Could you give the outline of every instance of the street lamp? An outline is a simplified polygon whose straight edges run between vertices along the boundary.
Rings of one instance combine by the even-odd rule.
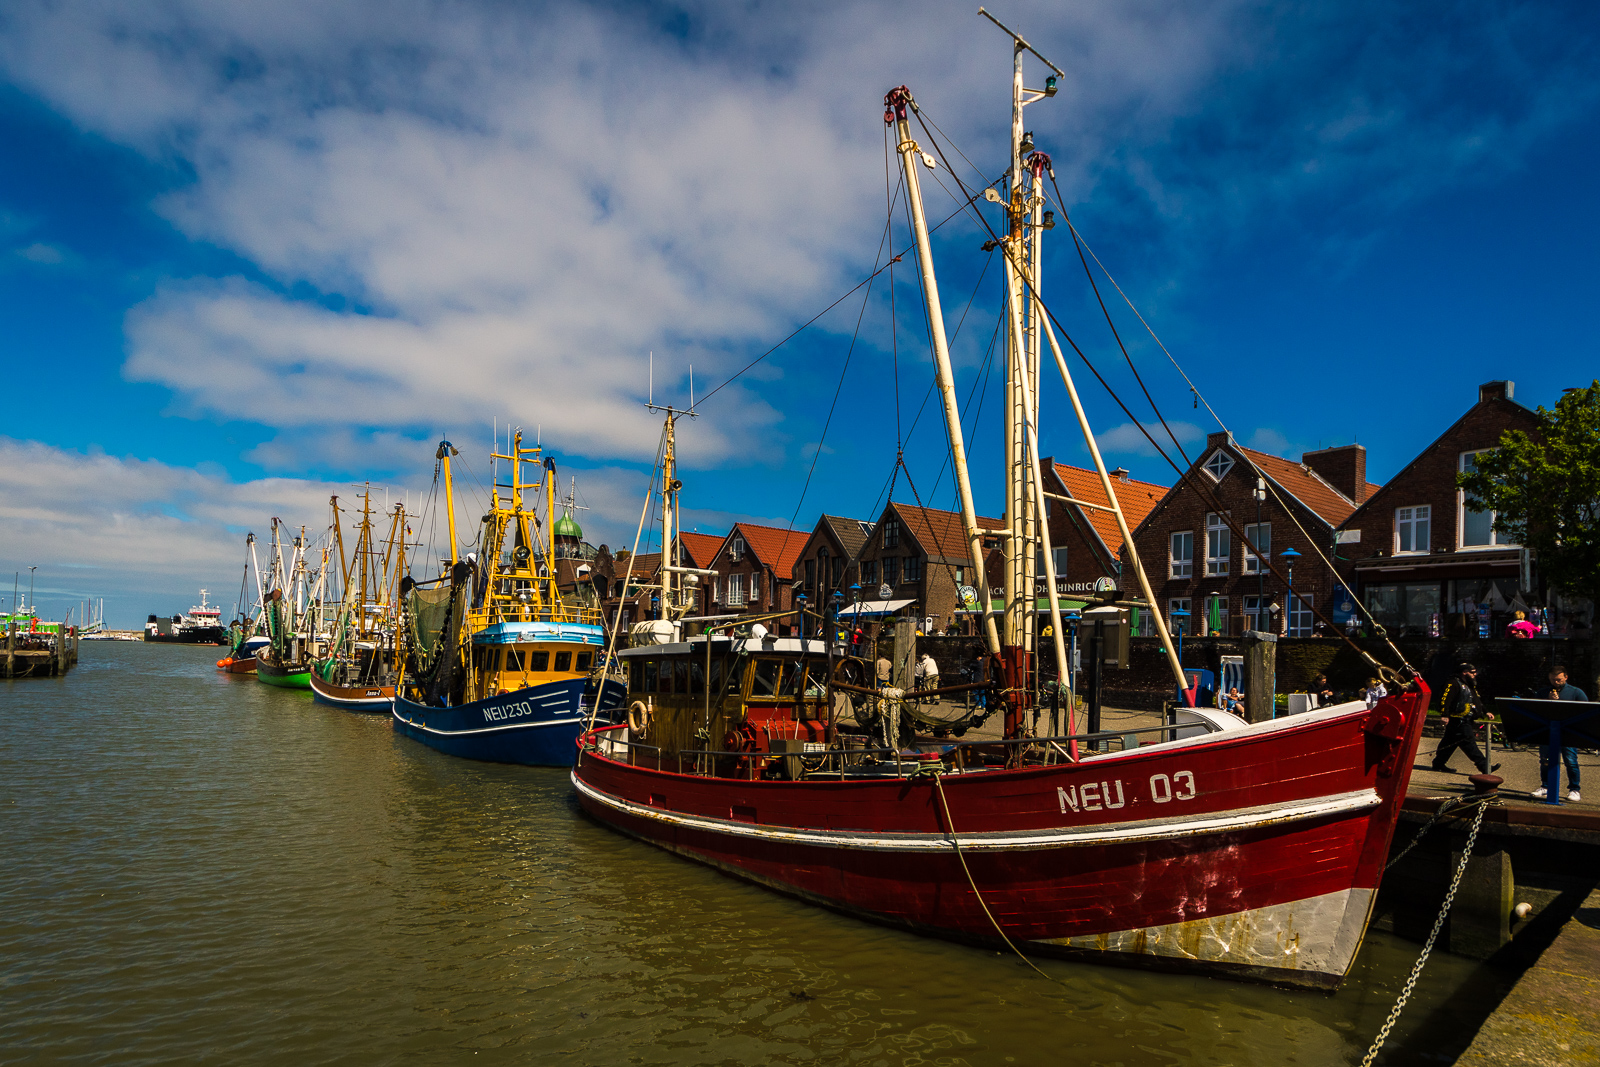
[[[1261,613],[1264,609],[1264,586],[1265,562],[1259,553],[1262,547],[1259,543],[1261,537],[1262,507],[1266,497],[1266,485],[1264,477],[1258,476],[1254,494],[1257,504],[1256,544],[1249,547],[1256,549],[1255,562],[1258,575],[1258,597],[1255,624],[1259,628],[1261,620]]]
[[[35,616],[37,616],[37,612],[34,600],[34,572],[37,569],[36,566],[30,566],[30,585],[29,606]]]
[[[1173,621],[1173,628],[1178,638],[1177,651],[1180,666],[1182,657],[1182,641],[1186,627],[1186,620],[1190,617],[1191,612],[1181,609],[1170,610],[1169,614]]]
[[[1294,563],[1302,554],[1290,547],[1280,553],[1280,558],[1286,560],[1288,591],[1286,601],[1288,613],[1287,625],[1285,631],[1286,636],[1293,636],[1287,632],[1293,627],[1294,607],[1294,596],[1292,590],[1293,569]]]

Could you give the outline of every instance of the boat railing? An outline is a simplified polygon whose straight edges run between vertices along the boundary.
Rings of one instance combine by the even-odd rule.
[[[833,743],[809,742],[811,749],[770,751],[679,749],[672,751],[622,735],[625,727],[605,728],[583,735],[582,749],[635,765],[645,762],[659,769],[705,777],[761,778],[769,770],[786,779],[913,777],[927,774],[935,766],[943,773],[973,773],[1009,767],[1035,767],[1068,764],[1202,733],[1219,731],[1206,723],[1181,723],[1131,729],[1026,738],[922,741],[898,750],[860,734],[839,734]]]

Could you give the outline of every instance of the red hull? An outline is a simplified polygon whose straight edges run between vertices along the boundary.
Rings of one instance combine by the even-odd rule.
[[[953,825],[977,888],[1007,936],[1031,951],[1091,955],[1109,961],[1231,974],[1296,985],[1336,986],[1349,969],[1364,932],[1420,737],[1428,696],[1426,690],[1389,699],[1373,711],[1349,706],[1050,767],[947,772],[942,779]],[[632,766],[600,752],[606,730],[586,737],[573,777],[585,810],[617,829],[750,880],[870,919],[966,941],[999,943],[960,866],[933,780],[900,778],[789,782],[708,778]]]

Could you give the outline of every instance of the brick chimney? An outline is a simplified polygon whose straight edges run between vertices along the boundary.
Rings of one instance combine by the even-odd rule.
[[[1304,453],[1301,461],[1355,503],[1361,503],[1366,491],[1366,449],[1357,443]]]
[[[1479,403],[1494,399],[1512,400],[1514,392],[1514,381],[1492,381],[1480,385],[1479,392]]]

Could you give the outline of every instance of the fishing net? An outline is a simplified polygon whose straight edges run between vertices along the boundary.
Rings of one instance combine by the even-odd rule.
[[[448,617],[452,592],[452,588],[446,584],[432,589],[413,588],[407,595],[407,607],[410,623],[412,647],[416,650],[420,668],[425,671],[431,668],[436,656],[442,630]]]

